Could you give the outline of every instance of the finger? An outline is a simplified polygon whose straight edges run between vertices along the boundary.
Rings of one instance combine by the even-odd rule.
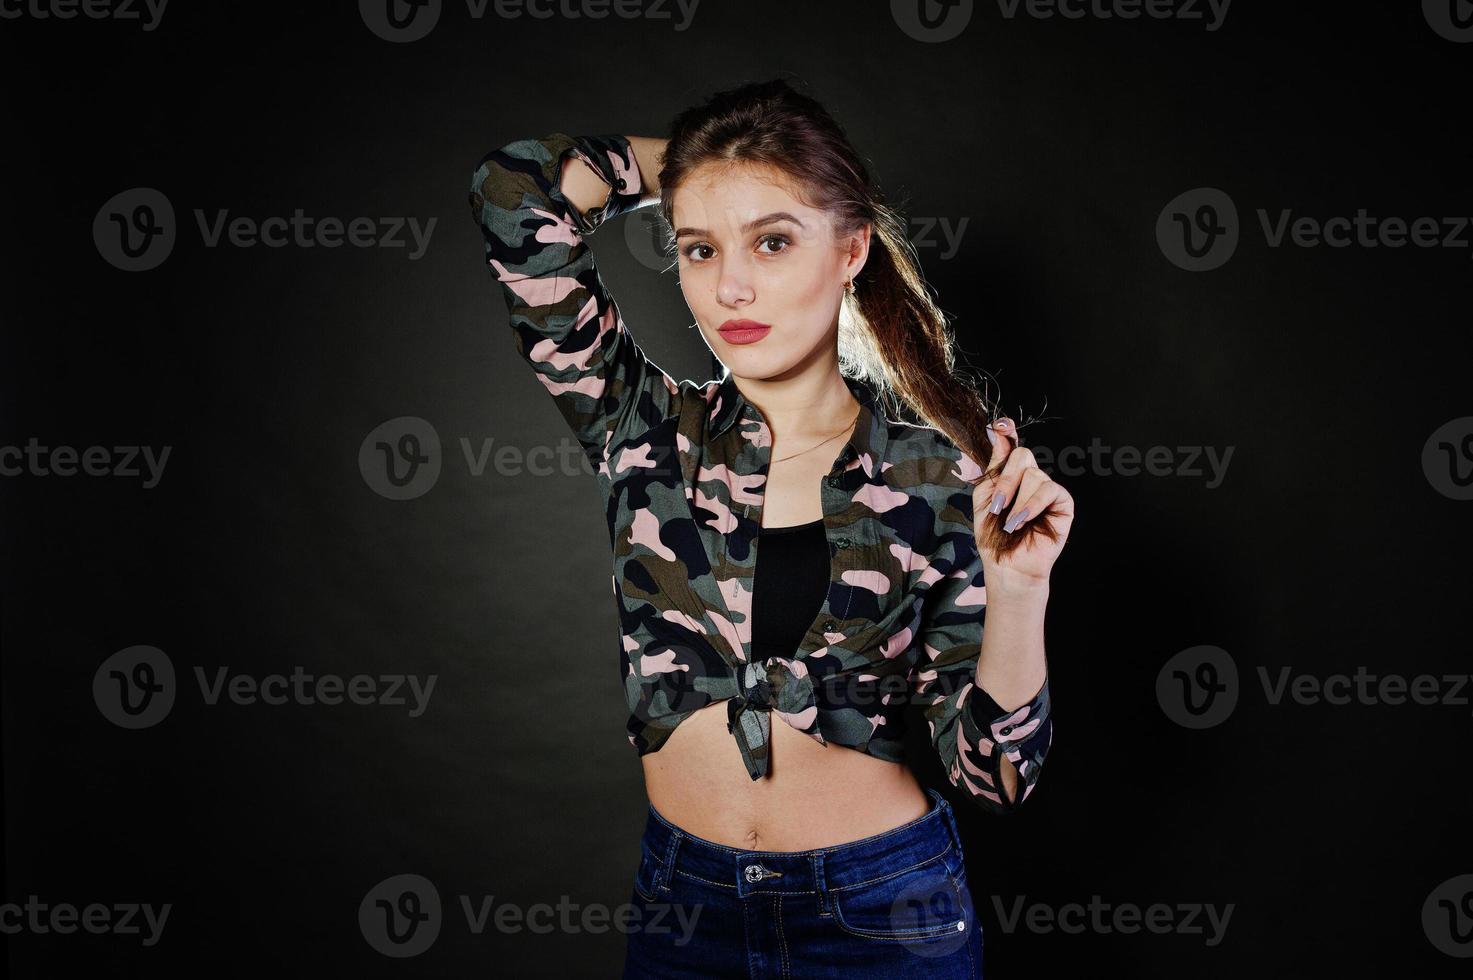
[[[1029,494],[1022,495],[1010,512],[1002,527],[1005,532],[1012,533],[1047,514],[1068,518],[1074,513],[1072,497],[1065,488],[1048,478]]]
[[[992,448],[992,455],[986,475],[993,475],[1003,467],[1012,450],[1017,444],[1018,436],[1016,427],[1008,417],[1002,417],[993,422],[984,430]]]
[[[992,483],[990,499],[986,508],[987,512],[996,515],[1001,514],[1005,506],[1014,499],[1026,473],[1031,472],[1046,476],[1038,467],[1031,450],[1025,447],[1014,447],[1010,452],[1007,461]]]

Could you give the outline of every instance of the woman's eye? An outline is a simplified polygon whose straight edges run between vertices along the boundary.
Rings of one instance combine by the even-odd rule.
[[[764,253],[769,255],[778,254],[788,246],[791,242],[785,236],[777,235],[769,235],[763,237],[759,243],[759,248],[771,244],[775,244],[780,247]]]
[[[705,255],[699,256],[695,255],[696,251],[704,249],[708,250],[712,247],[703,242],[697,242],[687,246],[682,250],[682,254],[689,259],[693,259],[699,261],[703,261],[710,257]]]

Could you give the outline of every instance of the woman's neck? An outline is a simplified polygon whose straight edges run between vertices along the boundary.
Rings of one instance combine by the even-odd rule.
[[[859,404],[835,365],[831,370],[779,381],[736,378],[737,386],[747,400],[757,407],[771,429],[774,443],[793,445],[830,436],[846,425],[854,422]]]

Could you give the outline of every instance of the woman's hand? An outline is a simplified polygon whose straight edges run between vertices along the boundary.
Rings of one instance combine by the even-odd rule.
[[[1072,495],[1039,468],[1031,451],[1018,445],[1017,431],[1010,419],[1000,418],[989,427],[988,435],[993,447],[992,461],[973,491],[974,527],[990,593],[994,585],[1001,588],[1046,585],[1053,565],[1065,545],[1075,513]],[[1003,541],[1003,548],[983,546],[990,539],[993,545]]]

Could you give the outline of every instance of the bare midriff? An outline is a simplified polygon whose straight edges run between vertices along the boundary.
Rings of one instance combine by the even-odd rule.
[[[931,803],[909,768],[836,743],[822,744],[773,715],[771,720],[770,767],[767,776],[754,781],[748,774],[732,734],[727,731],[727,704],[723,699],[687,716],[658,751],[642,756],[647,794],[659,816],[692,835],[731,847],[751,850],[800,851],[846,843],[887,831],[926,814]]]

